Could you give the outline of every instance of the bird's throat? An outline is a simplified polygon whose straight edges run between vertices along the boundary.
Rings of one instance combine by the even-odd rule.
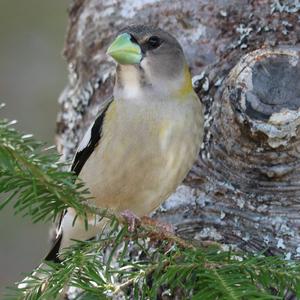
[[[151,76],[149,71],[144,65],[144,68],[138,65],[117,65],[116,82],[114,90],[114,95],[115,99],[123,99],[138,102],[148,99],[160,101],[171,100],[183,100],[188,99],[190,94],[194,93],[191,81],[191,77],[189,69],[187,65],[184,68],[180,76],[172,78],[173,79],[160,78],[159,74],[156,76]]]
[[[143,87],[141,70],[139,70],[138,66],[132,65],[118,65],[116,75],[116,82],[114,90],[114,95],[116,99],[129,98],[134,98],[139,97],[142,91],[142,85]]]

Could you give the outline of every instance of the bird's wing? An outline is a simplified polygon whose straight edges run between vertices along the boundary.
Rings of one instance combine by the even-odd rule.
[[[94,150],[94,149],[98,144],[100,140],[102,131],[102,127],[106,111],[113,100],[113,98],[104,101],[100,109],[98,116],[88,129],[79,145],[72,164],[71,171],[75,172],[78,176],[84,165]]]
[[[98,116],[88,129],[83,138],[78,148],[76,153],[71,167],[71,171],[75,172],[78,177],[84,165],[98,144],[101,138],[102,128],[106,112],[113,101],[113,97],[112,97],[104,101],[99,110]],[[63,228],[61,228],[62,221],[68,210],[62,212],[57,225],[57,235],[53,245],[49,253],[45,258],[46,261],[51,261],[58,262],[59,260],[58,256],[60,249],[61,241],[63,237]]]

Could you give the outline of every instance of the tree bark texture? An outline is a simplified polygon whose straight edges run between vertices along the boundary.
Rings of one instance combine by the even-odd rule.
[[[234,0],[192,0],[186,1],[158,0],[75,0],[70,4],[69,23],[64,52],[69,68],[69,81],[59,100],[60,106],[57,130],[57,145],[64,158],[69,159],[73,154],[86,128],[95,117],[101,102],[112,93],[114,65],[104,53],[115,35],[121,28],[133,23],[153,24],[167,30],[177,37],[184,49],[193,74],[193,84],[206,108],[205,139],[197,161],[181,187],[152,216],[175,225],[177,233],[185,238],[197,240],[214,240],[225,245],[232,245],[248,251],[259,251],[267,248],[270,253],[284,253],[288,259],[300,257],[300,51],[300,6],[298,1]]]

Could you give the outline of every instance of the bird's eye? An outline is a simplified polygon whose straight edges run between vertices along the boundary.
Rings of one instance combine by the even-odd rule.
[[[162,42],[160,38],[156,36],[151,36],[148,40],[147,42],[149,49],[153,49],[158,48],[161,44]]]

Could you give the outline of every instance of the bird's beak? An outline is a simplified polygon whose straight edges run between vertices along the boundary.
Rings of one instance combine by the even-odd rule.
[[[112,57],[117,63],[122,64],[128,65],[133,64],[139,64],[142,59],[142,53],[141,49],[139,45],[131,41],[131,37],[128,33],[124,33],[117,36],[117,37],[112,44],[111,44],[106,53]]]

